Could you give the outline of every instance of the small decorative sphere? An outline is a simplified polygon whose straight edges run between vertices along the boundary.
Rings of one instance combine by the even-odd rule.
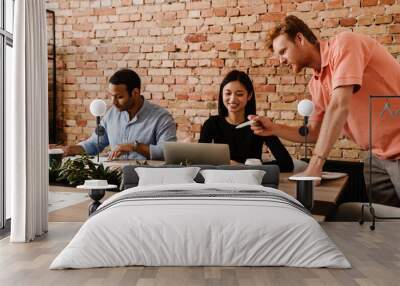
[[[92,101],[90,105],[90,111],[93,116],[102,116],[105,114],[106,110],[107,107],[105,101],[100,99],[96,99]]]
[[[300,101],[297,108],[298,109],[298,113],[303,116],[310,116],[312,113],[314,109],[314,105],[312,101],[308,99],[304,99]]]

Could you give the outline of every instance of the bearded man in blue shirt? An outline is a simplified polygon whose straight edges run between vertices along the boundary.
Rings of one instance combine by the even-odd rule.
[[[170,141],[176,141],[176,125],[170,113],[165,109],[149,102],[140,94],[141,82],[140,78],[137,73],[129,69],[124,69],[116,72],[109,80],[109,85],[108,89],[112,98],[113,106],[109,109],[101,120],[101,124],[105,129],[105,134],[100,137],[99,149],[97,143],[97,136],[94,132],[90,138],[82,142],[77,145],[67,146],[63,148],[65,156],[84,154],[95,155],[100,152],[109,145],[111,146],[111,151],[109,155],[109,159],[142,159],[163,160],[163,142]]]

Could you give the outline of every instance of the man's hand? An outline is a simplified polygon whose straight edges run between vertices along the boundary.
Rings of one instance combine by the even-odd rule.
[[[268,117],[252,115],[248,115],[248,119],[253,121],[254,122],[251,126],[251,130],[253,131],[255,135],[264,136],[269,136],[274,135],[274,124]]]
[[[242,164],[234,160],[230,160],[230,165],[239,165]]]
[[[132,144],[118,144],[110,153],[108,157],[108,160],[112,160],[117,158],[121,156],[123,154],[135,151],[134,149],[134,145]]]
[[[306,170],[305,171],[294,175],[294,176],[299,177],[322,177],[322,168],[324,164],[324,160],[321,159],[315,156],[314,155],[311,159],[309,164]],[[316,181],[315,185],[319,185],[321,181]]]

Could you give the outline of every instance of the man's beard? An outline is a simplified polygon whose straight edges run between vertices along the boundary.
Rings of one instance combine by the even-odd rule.
[[[116,106],[119,111],[121,112],[130,110],[133,106],[134,105],[134,101],[131,97],[129,101],[128,99],[128,102],[122,106]]]

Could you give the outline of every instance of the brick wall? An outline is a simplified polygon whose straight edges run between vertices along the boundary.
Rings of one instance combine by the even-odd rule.
[[[265,33],[274,23],[289,14],[297,15],[310,25],[322,39],[344,30],[350,30],[370,35],[382,42],[394,56],[398,57],[400,49],[400,0],[335,0],[331,1],[241,0],[188,1],[170,0],[123,0],[85,1],[47,0],[47,7],[56,13],[58,105],[58,124],[63,142],[69,144],[86,138],[93,130],[95,122],[89,111],[89,104],[93,98],[107,98],[106,90],[108,77],[119,68],[130,68],[136,70],[143,80],[142,94],[151,101],[167,108],[173,115],[178,125],[178,140],[197,140],[201,125],[209,116],[216,113],[219,84],[226,73],[234,68],[248,72],[255,84],[258,114],[267,115],[280,122],[299,124],[301,118],[295,113],[298,100],[308,96],[307,86],[310,70],[294,76],[286,67],[278,67],[277,59],[272,59],[264,44]],[[355,144],[345,139],[340,139],[329,156],[335,159],[358,160],[360,153]],[[299,144],[284,142],[295,157],[301,156],[303,149]]]

